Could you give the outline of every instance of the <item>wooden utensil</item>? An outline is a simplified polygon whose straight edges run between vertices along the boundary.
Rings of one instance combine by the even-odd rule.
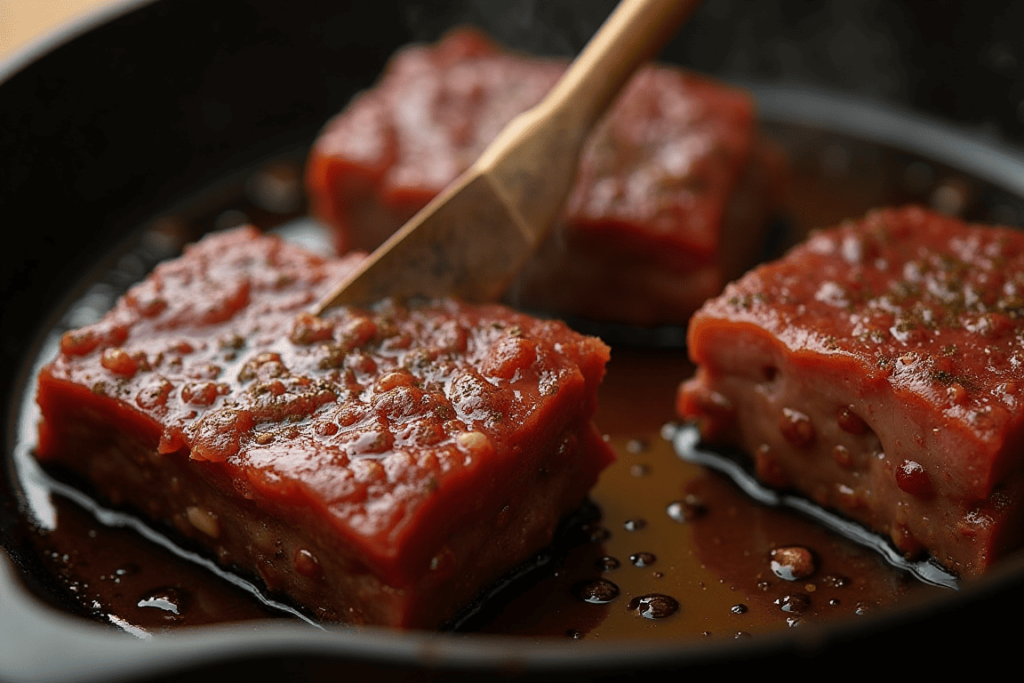
[[[542,102],[511,121],[472,166],[374,252],[357,271],[317,304],[315,314],[339,304],[365,305],[390,295],[399,298],[455,295],[467,301],[495,301],[525,261],[544,238],[572,186],[582,147],[591,129],[638,66],[656,54],[694,9],[700,0],[623,0]]]

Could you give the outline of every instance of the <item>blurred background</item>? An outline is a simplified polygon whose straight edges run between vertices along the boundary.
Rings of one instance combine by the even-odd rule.
[[[695,69],[733,79],[754,79],[832,88],[933,113],[1024,145],[1024,3],[1004,0],[825,0],[780,0],[753,2],[746,0],[706,0],[664,55]],[[568,54],[586,39],[615,4],[614,0],[563,2],[515,0],[496,13],[492,0],[467,0],[446,4],[448,11],[439,13],[420,8],[407,20],[412,29],[426,38],[436,33],[454,13],[482,26],[509,43],[541,51]],[[570,26],[568,33],[538,33],[536,18],[543,18],[542,26]]]
[[[0,5],[0,60],[23,48],[38,38],[60,29],[81,15],[102,8],[119,4],[125,0],[4,0]]]
[[[1024,148],[1024,3],[1007,0],[851,0],[750,2],[746,0],[706,0],[666,55],[693,68],[729,78],[766,80],[830,87],[932,113]],[[401,3],[380,2],[375,5],[393,5],[410,39],[432,39],[446,27],[463,20],[480,25],[505,42],[540,52],[567,54],[575,53],[615,4],[615,0],[455,0],[402,7]],[[5,0],[0,3],[0,61],[11,56],[42,37],[68,27],[78,16],[123,4],[127,0]],[[342,19],[353,10],[345,3],[323,2]],[[276,3],[253,2],[253,12],[265,11]],[[545,26],[560,26],[559,32],[537,28],[536,18]],[[278,5],[284,13],[294,4],[280,1]]]

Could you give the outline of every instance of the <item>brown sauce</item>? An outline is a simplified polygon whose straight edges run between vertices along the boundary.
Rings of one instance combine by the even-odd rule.
[[[601,519],[585,528],[589,538],[572,549],[564,561],[543,570],[546,576],[508,602],[484,631],[509,634],[607,638],[650,637],[676,639],[743,637],[833,618],[851,618],[889,605],[911,593],[946,590],[928,587],[885,565],[877,555],[854,545],[789,512],[758,506],[719,475],[680,460],[660,434],[660,425],[669,420],[677,376],[688,367],[682,353],[618,351],[614,356],[603,390],[598,424],[608,431],[620,459],[605,472],[591,496],[601,511]],[[796,580],[781,579],[771,571],[771,550],[793,546],[810,550],[815,567],[809,576]],[[644,617],[633,602],[646,596],[668,596],[679,606],[663,618]],[[606,603],[585,603],[580,595],[595,582],[611,582],[619,594]],[[592,591],[608,590],[605,584],[598,584]]]
[[[615,346],[597,420],[620,456],[591,493],[598,517],[572,528],[546,562],[496,595],[463,627],[468,630],[536,637],[600,639],[727,639],[750,636],[837,619],[854,619],[908,597],[948,590],[924,585],[859,547],[790,512],[757,505],[718,475],[679,459],[660,432],[673,417],[675,387],[692,371],[681,350],[636,350]],[[58,599],[85,617],[109,622],[135,634],[160,633],[180,626],[298,616],[255,595],[244,579],[231,579],[169,548],[166,539],[148,540],[134,530],[105,524],[74,502],[53,493],[53,519],[31,527],[29,537],[42,566],[56,578]],[[794,155],[795,175],[789,202],[790,242],[812,227],[830,224],[876,206],[914,201],[926,204],[947,203],[955,212],[980,221],[998,219],[999,203],[985,203],[981,189],[957,173],[903,154],[848,140],[824,141],[783,125],[769,131]],[[287,161],[273,164],[240,183],[221,188],[174,215],[155,222],[141,241],[153,258],[164,258],[203,231],[249,221],[266,228],[302,215],[297,165]],[[26,471],[23,458],[15,464],[29,497],[47,496],[47,482]],[[26,455],[32,435],[31,413],[23,413],[21,454]]]
[[[880,558],[791,513],[759,506],[718,475],[679,459],[659,431],[671,418],[676,378],[689,370],[682,351],[618,351],[602,390],[599,423],[607,432],[620,458],[604,474],[591,496],[600,517],[566,533],[568,537],[549,562],[501,592],[462,628],[502,634],[583,638],[657,637],[681,639],[753,635],[830,618],[851,617],[887,606],[911,592],[936,591],[885,565]],[[33,535],[39,555],[85,614],[135,632],[160,633],[172,627],[289,616],[195,562],[143,538],[133,530],[105,525],[74,503],[55,494],[56,525]],[[772,573],[771,550],[792,546],[809,549],[815,566],[810,575],[793,582]],[[653,619],[642,615],[650,596],[654,597]]]

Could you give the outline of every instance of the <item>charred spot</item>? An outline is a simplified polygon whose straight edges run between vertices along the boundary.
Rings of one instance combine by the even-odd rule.
[[[267,382],[261,382],[254,385],[251,389],[252,393],[258,396],[268,394],[272,396],[280,396],[286,392],[286,386],[279,380],[275,379]]]
[[[237,334],[230,334],[218,339],[218,347],[223,350],[239,350],[245,346],[245,339],[241,336]]]
[[[1002,298],[997,301],[996,306],[1003,313],[1012,318],[1018,318],[1024,315],[1024,298],[1018,295],[1010,295]]]
[[[921,295],[921,291],[920,287],[913,283],[903,280],[899,280],[891,284],[890,290],[890,294],[896,301],[901,303],[913,298],[917,298]]]
[[[348,351],[345,345],[334,342],[328,342],[320,346],[318,350],[318,356],[317,367],[322,370],[328,370],[340,368],[343,366]]]
[[[439,354],[439,350],[423,347],[416,347],[406,354],[402,360],[402,364],[405,368],[419,370],[424,370],[431,367]]]
[[[727,303],[731,306],[746,310],[750,310],[754,304],[763,302],[765,297],[762,293],[755,294],[734,295],[728,298]]]
[[[136,404],[143,409],[150,409],[165,405],[170,394],[173,389],[173,383],[162,377],[157,377],[145,385],[138,393],[135,398]]]
[[[198,383],[189,383],[183,386],[181,390],[181,397],[183,401],[191,405],[202,406],[209,406],[215,401],[219,394],[217,385],[211,382],[200,382]]]
[[[377,414],[392,419],[398,419],[412,417],[420,411],[420,401],[425,394],[422,390],[412,386],[400,385],[386,390],[376,395],[372,400],[372,405]]]
[[[286,367],[282,364],[280,354],[268,352],[261,353],[246,363],[240,371],[238,378],[240,382],[246,382],[258,378],[265,381],[274,378],[287,376],[289,373]]]

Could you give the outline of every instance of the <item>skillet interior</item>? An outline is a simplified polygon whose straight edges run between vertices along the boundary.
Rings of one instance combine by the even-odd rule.
[[[0,73],[0,145],[6,158],[0,164],[0,214],[18,248],[5,250],[0,285],[4,297],[1,378],[6,391],[4,414],[12,415],[13,395],[26,384],[21,368],[36,332],[49,324],[42,312],[55,309],[81,274],[142,221],[170,203],[275,153],[307,144],[324,121],[357,90],[370,84],[393,49],[411,40],[432,38],[458,18],[476,18],[510,44],[563,53],[575,51],[612,3],[596,4],[588,21],[565,28],[572,3],[509,3],[501,10],[468,1],[439,16],[414,3],[355,3],[343,10],[333,3],[220,2],[215,6],[192,0],[136,4],[139,8],[59,48],[18,73]],[[286,625],[242,629],[216,628],[142,643],[98,626],[53,615],[28,596],[6,563],[0,576],[0,676],[16,680],[61,675],[77,680],[169,676],[186,668],[211,677],[225,671],[289,671],[312,679],[338,672],[419,676],[424,672],[474,674],[484,670],[544,677],[561,671],[585,677],[667,669],[780,664],[796,651],[841,658],[895,637],[911,650],[922,643],[949,642],[955,632],[958,647],[993,647],[1003,634],[993,617],[1024,599],[1021,563],[1010,561],[986,581],[940,604],[910,605],[893,613],[812,635],[787,634],[750,643],[686,646],[570,643],[538,644],[505,639],[459,638],[381,632],[320,634]],[[31,581],[36,577],[30,557],[13,531],[18,502],[4,491],[0,538]],[[726,3],[713,3],[683,37],[710,40],[696,29],[712,27]],[[525,8],[534,9],[532,31],[504,20]],[[676,41],[669,55],[690,58],[694,49]],[[763,76],[774,68],[755,60],[747,76]],[[860,93],[888,96],[885,85],[861,86]],[[980,148],[960,145],[963,164]],[[60,658],[48,654],[57,638],[63,645]],[[722,72],[737,76],[736,63],[722,63]],[[8,454],[13,434],[8,420],[5,443]],[[1003,121],[1001,108],[992,114],[997,127]],[[943,111],[966,118],[971,112]]]

